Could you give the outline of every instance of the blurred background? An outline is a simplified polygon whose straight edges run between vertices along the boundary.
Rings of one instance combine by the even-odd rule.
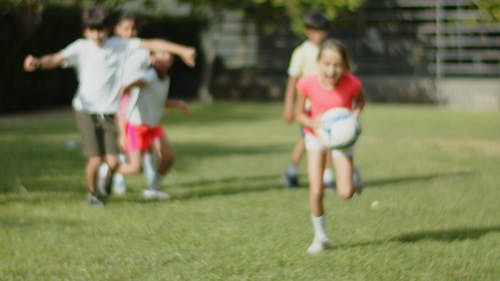
[[[0,0],[0,50],[3,58],[0,67],[0,114],[69,106],[77,85],[73,70],[62,69],[26,74],[22,69],[22,60],[28,54],[39,55],[56,52],[81,36],[80,15],[83,9],[96,2],[107,6],[115,15],[124,10],[136,12],[145,23],[139,35],[144,38],[158,37],[197,47],[199,54],[197,68],[189,69],[177,60],[172,71],[171,96],[209,103],[218,100],[282,101],[287,77],[287,69],[292,50],[304,40],[302,21],[303,14],[313,11],[323,12],[331,21],[331,36],[342,40],[347,46],[356,66],[355,72],[364,80],[366,98],[372,102],[439,104],[452,107],[500,110],[500,2],[496,0],[315,0],[308,1],[250,0],[137,0],[133,1],[117,0],[87,1],[81,0]]]

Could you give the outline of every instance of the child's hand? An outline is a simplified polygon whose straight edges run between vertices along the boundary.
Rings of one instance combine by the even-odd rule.
[[[180,56],[184,63],[190,67],[194,67],[196,63],[196,50],[193,48],[187,48]]]
[[[40,61],[39,59],[32,56],[33,55],[27,55],[25,59],[23,64],[24,70],[28,72],[32,72],[40,68]]]
[[[317,118],[313,120],[311,120],[312,122],[312,129],[316,130],[317,129],[322,127],[322,123],[320,119],[321,118]]]
[[[283,118],[286,123],[292,123],[294,120],[294,114],[292,109],[292,111],[288,110],[285,110],[283,114]]]
[[[191,116],[191,112],[189,108],[189,107],[186,102],[182,101],[180,101],[181,108],[183,111],[185,116],[187,117]]]

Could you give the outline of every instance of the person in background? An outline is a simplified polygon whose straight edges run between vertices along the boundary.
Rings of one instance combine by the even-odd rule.
[[[128,155],[128,161],[119,167],[118,172],[126,175],[139,174],[142,169],[141,161],[143,154],[155,152],[158,162],[157,172],[148,175],[148,185],[143,194],[144,199],[151,199],[168,200],[171,196],[161,190],[161,182],[174,162],[174,152],[161,124],[162,114],[165,108],[177,108],[182,110],[186,116],[190,115],[189,107],[184,101],[167,99],[170,81],[168,72],[173,62],[171,55],[166,52],[156,52],[151,55],[147,52],[135,52],[126,62],[122,94],[130,96],[128,105],[126,123],[120,131],[120,143]],[[151,66],[144,69],[145,64]]]
[[[322,13],[313,12],[305,15],[304,19],[306,40],[293,51],[288,70],[288,80],[285,92],[283,117],[286,123],[292,123],[294,120],[294,103],[296,94],[295,90],[297,82],[302,76],[311,74],[317,72],[317,59],[319,47],[328,34],[329,27],[329,23],[326,17]],[[303,129],[301,126],[301,137],[292,150],[291,161],[282,178],[284,185],[288,187],[297,187],[299,184],[298,167],[305,150],[304,143],[304,136]],[[334,183],[333,174],[330,168],[326,168],[324,172],[324,182],[327,187],[333,187]],[[329,157],[327,162],[331,163]]]

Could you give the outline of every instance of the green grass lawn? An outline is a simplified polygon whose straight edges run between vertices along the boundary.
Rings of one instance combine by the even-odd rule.
[[[85,200],[86,190],[83,174],[84,160],[79,149],[64,149],[64,141],[79,140],[71,111],[18,118],[0,117],[0,280],[285,280],[500,280],[500,112],[462,111],[423,106],[368,105],[362,117],[364,131],[357,145],[356,161],[362,172],[366,186],[363,195],[344,202],[332,192],[328,192],[325,201],[327,228],[333,247],[317,256],[310,256],[305,252],[312,238],[304,160],[301,166],[301,189],[282,188],[279,177],[287,165],[291,148],[299,136],[297,125],[286,126],[281,120],[281,103],[218,103],[209,107],[192,104],[193,116],[186,120],[179,111],[164,115],[164,125],[176,151],[177,161],[170,175],[165,179],[164,188],[174,198],[168,202],[147,202],[140,197],[146,181],[140,176],[128,177],[128,192],[122,197],[111,197],[104,208],[91,208]],[[371,208],[374,201],[380,202],[376,208]]]

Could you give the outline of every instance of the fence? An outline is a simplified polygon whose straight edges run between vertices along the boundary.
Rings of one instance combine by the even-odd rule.
[[[471,77],[498,77],[500,73],[500,23],[489,22],[486,16],[479,11],[475,5],[468,0],[393,0],[387,1],[368,0],[357,13],[341,16],[335,23],[334,34],[343,39],[351,46],[355,58],[359,63],[359,71],[363,74],[378,74],[382,72],[389,74],[412,74],[433,76],[437,78],[462,76]]]
[[[341,40],[346,44],[356,65],[356,73],[362,77],[367,95],[372,101],[391,102],[416,102],[454,104],[469,106],[500,108],[500,23],[488,21],[487,16],[481,13],[470,0],[367,0],[357,12],[341,14],[333,23],[332,36]],[[265,78],[275,77],[276,81],[284,81],[288,60],[292,50],[300,41],[284,29],[272,36],[260,38],[260,71]]]

